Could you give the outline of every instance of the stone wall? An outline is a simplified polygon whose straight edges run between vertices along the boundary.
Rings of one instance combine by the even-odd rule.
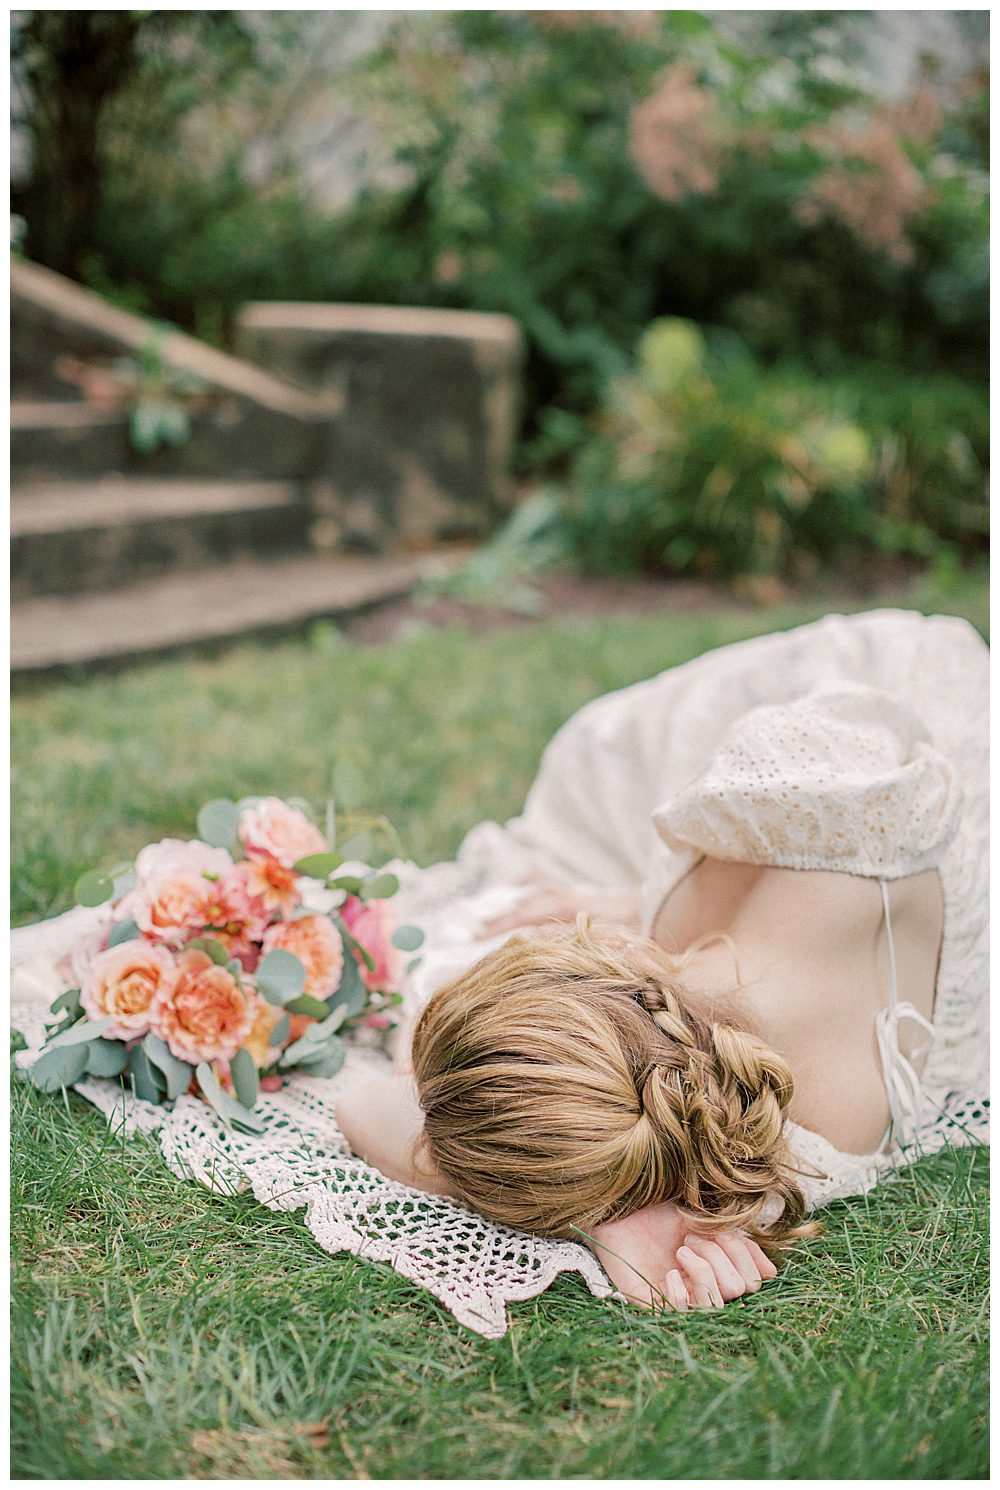
[[[436,540],[482,536],[509,510],[512,498],[509,464],[516,426],[518,378],[522,353],[520,330],[510,317],[467,312],[343,304],[265,303],[246,306],[239,320],[238,347],[242,354],[313,394],[335,397],[342,408],[311,491],[319,515],[315,536],[320,543],[419,548]]]

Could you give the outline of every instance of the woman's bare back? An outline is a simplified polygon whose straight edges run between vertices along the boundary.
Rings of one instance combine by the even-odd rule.
[[[878,1148],[889,1122],[889,1109],[876,1035],[876,1018],[889,1002],[888,945],[879,882],[846,873],[742,865],[705,857],[686,874],[663,903],[653,926],[654,939],[670,953],[679,954],[702,936],[725,931],[736,954],[719,939],[692,953],[685,966],[685,980],[691,988],[745,1016],[765,1041],[788,1061],[797,1082],[790,1116],[846,1152],[867,1153]],[[889,896],[899,996],[931,1019],[943,927],[943,897],[936,869],[890,883]],[[910,1050],[906,1025],[900,1035],[904,1055]]]

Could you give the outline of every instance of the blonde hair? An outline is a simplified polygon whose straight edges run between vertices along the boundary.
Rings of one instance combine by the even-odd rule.
[[[629,941],[616,933],[593,934],[582,920],[573,932],[511,939],[432,997],[413,1031],[413,1064],[424,1121],[421,1143],[457,1198],[499,1223],[553,1237],[572,1236],[655,1203],[673,1201],[697,1218],[700,1230],[734,1226],[771,1247],[817,1230],[802,1223],[805,1202],[788,1169],[781,1126],[794,1086],[789,1068],[759,1037],[727,1017],[710,1016],[677,982],[677,969],[653,943]]]

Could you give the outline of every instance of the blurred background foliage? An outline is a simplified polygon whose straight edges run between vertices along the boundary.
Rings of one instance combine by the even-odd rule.
[[[564,550],[594,568],[793,575],[872,552],[960,565],[986,546],[987,60],[956,75],[927,54],[902,96],[875,90],[862,64],[870,12],[766,12],[747,30],[701,12],[30,12],[14,15],[15,101],[27,164],[13,192],[22,251],[122,303],[227,346],[239,305],[257,299],[356,301],[506,311],[522,325],[527,347],[518,468],[528,490],[544,479]]]

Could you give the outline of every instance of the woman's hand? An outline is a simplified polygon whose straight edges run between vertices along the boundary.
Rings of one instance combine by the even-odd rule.
[[[740,1232],[731,1230],[698,1236],[696,1219],[671,1203],[649,1206],[620,1220],[600,1225],[581,1238],[594,1252],[615,1288],[640,1308],[670,1308],[682,1311],[720,1308],[725,1302],[758,1291],[763,1283],[776,1276],[777,1269],[760,1247]]]
[[[510,910],[483,923],[478,933],[479,939],[485,939],[530,926],[541,926],[553,923],[573,923],[580,912],[588,913],[594,923],[610,925],[637,932],[640,926],[641,912],[641,894],[637,888],[606,890],[589,887],[558,887],[539,881]]]

